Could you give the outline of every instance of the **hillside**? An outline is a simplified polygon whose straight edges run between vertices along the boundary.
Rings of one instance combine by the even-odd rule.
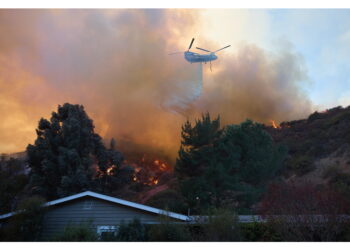
[[[284,168],[281,173],[287,180],[300,181],[307,181],[319,184],[324,184],[332,180],[338,175],[347,176],[350,172],[350,106],[346,108],[337,107],[321,112],[315,112],[306,119],[298,120],[287,122],[282,122],[277,128],[269,127],[265,128],[271,135],[276,143],[285,144],[288,148],[288,157]]]
[[[324,185],[335,185],[350,193],[350,106],[346,108],[337,107],[321,112],[315,112],[306,119],[283,122],[276,126],[265,126],[265,130],[269,133],[277,144],[285,145],[288,149],[288,155],[283,168],[279,173],[287,182],[307,182]],[[134,168],[135,172],[134,182],[129,186],[124,187],[122,190],[114,190],[113,195],[130,200],[157,206],[157,199],[175,201],[179,199],[178,194],[174,193],[175,178],[170,170],[171,166],[166,165],[160,160],[150,155],[146,157],[135,154],[128,153],[125,155],[126,160],[124,163]],[[20,161],[22,166],[18,173],[28,173],[29,171],[25,163],[26,153],[24,152],[13,154],[3,155],[2,160],[8,161],[11,157]],[[168,171],[158,167],[164,165]]]

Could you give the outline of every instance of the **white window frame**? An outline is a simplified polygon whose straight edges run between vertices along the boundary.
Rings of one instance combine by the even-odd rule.
[[[111,232],[115,235],[114,236],[116,235],[119,228],[119,226],[97,226],[97,233],[99,236],[100,238],[103,232]]]

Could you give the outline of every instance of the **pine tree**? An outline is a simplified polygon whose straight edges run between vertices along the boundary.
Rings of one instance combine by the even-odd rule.
[[[223,188],[229,186],[232,176],[227,174],[227,170],[223,166],[219,164],[217,149],[223,131],[220,127],[220,116],[212,121],[208,112],[200,120],[196,120],[194,127],[188,120],[182,127],[182,139],[178,157],[176,162],[175,171],[179,179],[182,193],[187,200],[187,202],[192,209],[199,209],[199,207],[207,207],[214,204],[219,205],[220,203]]]
[[[62,106],[58,106],[57,112],[53,112],[50,121],[43,118],[39,121],[37,132],[37,138],[34,145],[29,144],[27,148],[28,158],[28,162],[31,169],[30,176],[30,184],[33,192],[42,195],[48,199],[51,199],[83,191],[94,187],[94,178],[99,178],[106,175],[107,169],[112,166],[119,167],[123,159],[122,154],[112,149],[108,150],[105,147],[100,136],[94,132],[94,127],[93,122],[86,113],[82,105],[74,105],[66,103]],[[104,182],[96,182],[102,185]]]
[[[188,121],[182,126],[182,130],[181,135],[182,138],[181,145],[179,152],[179,156],[176,163],[176,171],[180,176],[197,176],[202,175],[205,168],[207,166],[214,156],[213,153],[213,144],[217,143],[219,139],[222,132],[220,128],[220,117],[218,117],[212,121],[211,120],[209,113],[202,115],[202,120],[196,120],[194,126]]]
[[[225,200],[232,200],[232,193],[236,193],[235,199],[242,202],[242,206],[248,207],[259,198],[267,182],[272,179],[279,168],[286,154],[285,148],[274,145],[272,139],[268,133],[263,129],[263,125],[248,120],[238,125],[229,125],[220,130],[220,118],[211,121],[209,114],[202,115],[202,119],[197,121],[194,126],[188,121],[182,126],[182,139],[178,157],[176,163],[175,171],[178,177],[182,194],[186,199],[189,206],[193,209],[201,209],[211,207],[220,207]]]

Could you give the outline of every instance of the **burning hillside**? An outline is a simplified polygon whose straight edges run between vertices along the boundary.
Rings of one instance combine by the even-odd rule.
[[[139,160],[139,158],[135,159],[129,158],[129,160],[125,160],[123,164],[133,167],[135,172],[133,179],[134,182],[138,182],[143,184],[144,185],[152,186],[158,184],[160,178],[164,173],[169,172],[172,170],[169,165],[165,162],[161,160],[156,157],[144,154]]]
[[[318,179],[318,183],[327,181],[331,182],[338,181],[333,178],[340,178],[342,173],[350,173],[349,157],[350,153],[350,132],[349,128],[350,118],[350,107],[346,108],[337,107],[323,112],[314,112],[307,119],[278,123],[273,119],[270,124],[265,126],[265,130],[271,135],[276,143],[288,146],[288,155],[281,173],[287,178],[296,177],[292,180],[302,180],[305,176],[309,178]],[[144,201],[149,199],[160,192],[164,192],[176,182],[173,173],[174,162],[172,157],[164,151],[160,151],[156,149],[128,141],[119,140],[115,148],[122,153],[124,157],[124,161],[118,164],[119,168],[112,164],[109,167],[103,174],[96,176],[101,177],[101,182],[109,175],[115,182],[110,184],[115,186],[110,189],[111,194],[128,199],[136,201]],[[99,172],[99,168],[95,162],[95,170]],[[334,171],[341,174],[339,175],[334,175]],[[26,160],[23,154],[22,161]],[[118,183],[125,180],[124,184]]]

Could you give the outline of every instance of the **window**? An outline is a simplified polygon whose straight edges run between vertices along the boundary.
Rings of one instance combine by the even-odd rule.
[[[118,228],[117,226],[97,226],[97,234],[98,234],[100,239],[108,239],[108,238],[116,236]]]

